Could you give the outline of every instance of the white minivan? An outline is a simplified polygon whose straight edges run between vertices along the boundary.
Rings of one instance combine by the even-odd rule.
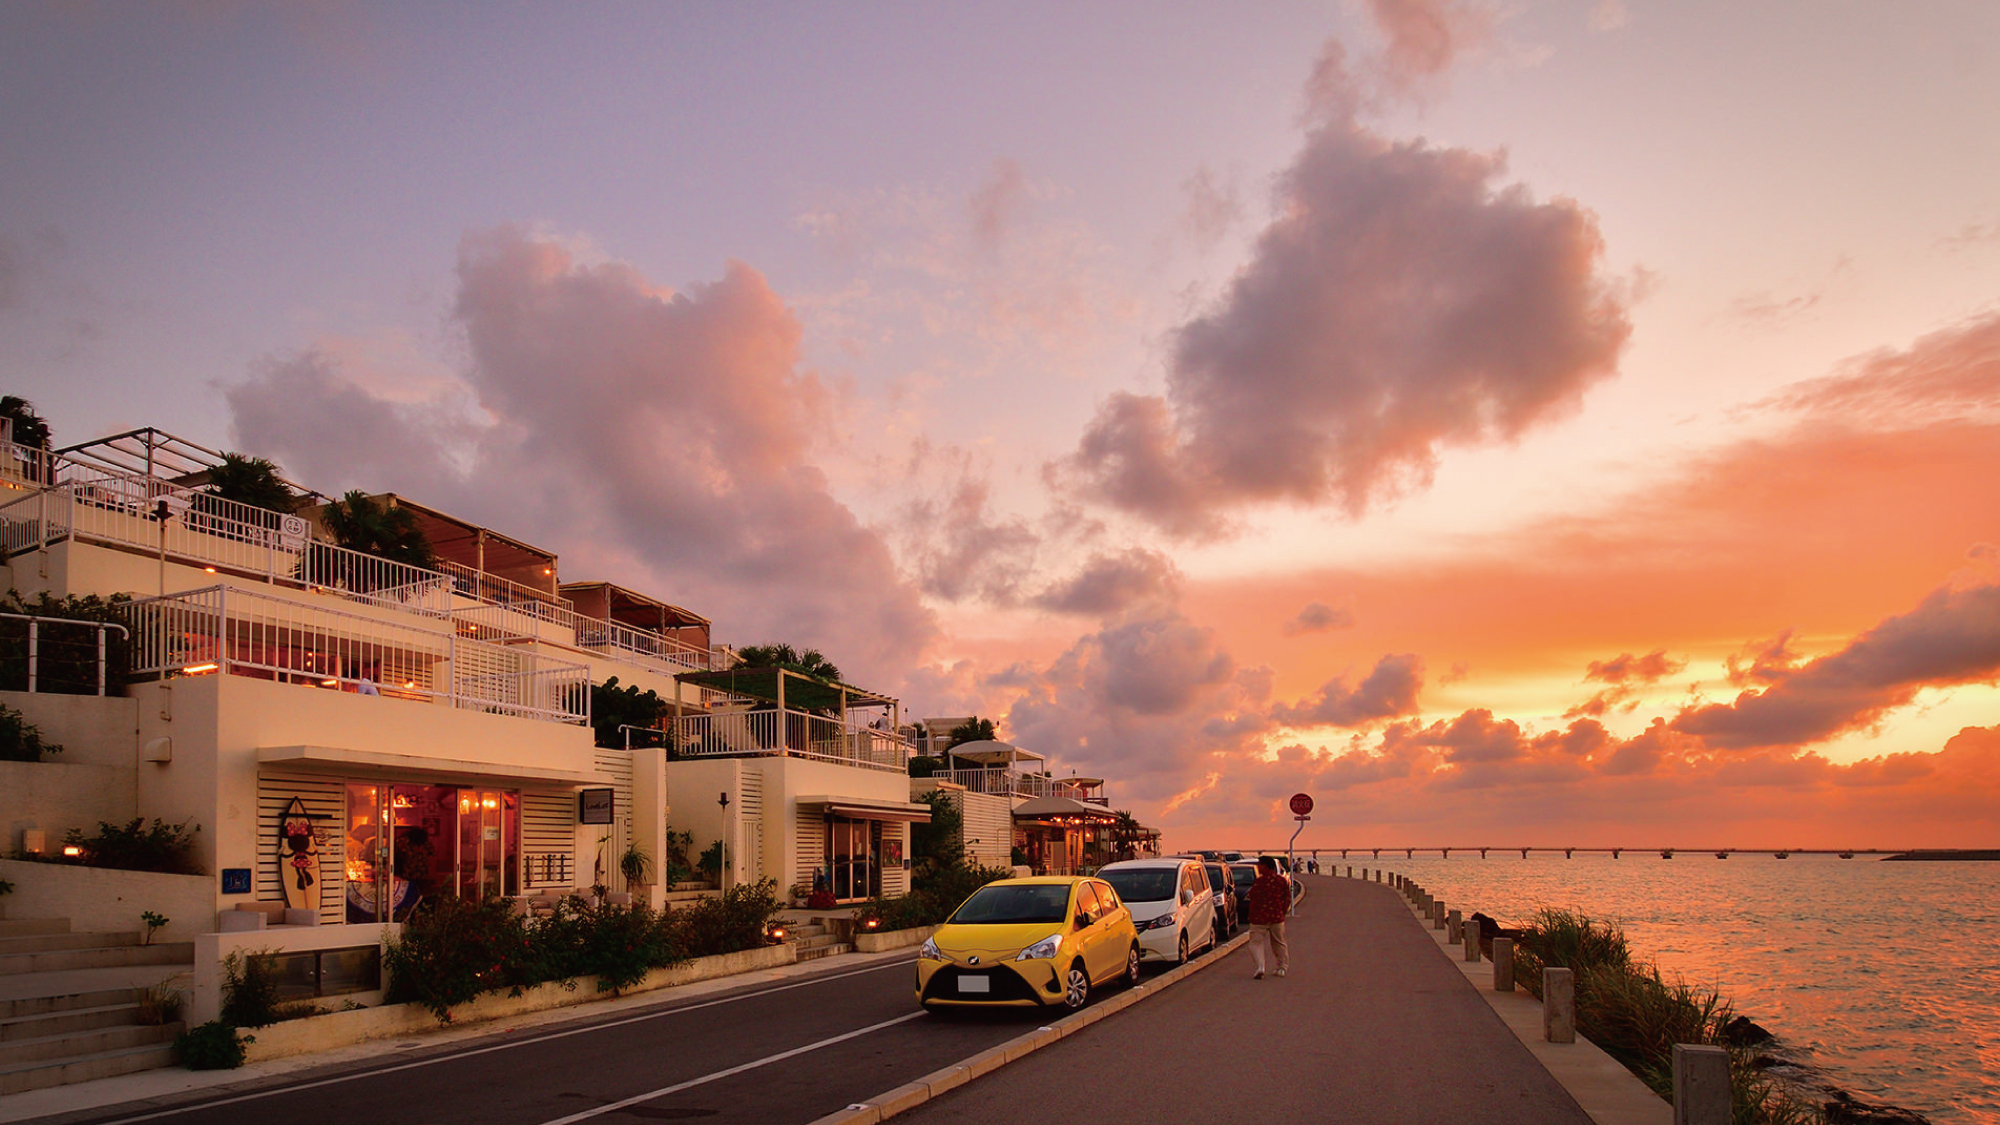
[[[1140,938],[1142,959],[1185,964],[1192,952],[1208,951],[1218,943],[1213,895],[1202,861],[1183,858],[1127,860],[1106,865],[1096,875],[1112,886],[1129,909]]]

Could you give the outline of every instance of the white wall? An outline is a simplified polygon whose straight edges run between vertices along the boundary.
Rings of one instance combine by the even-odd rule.
[[[16,884],[16,891],[0,900],[8,918],[69,918],[73,932],[145,932],[140,913],[151,910],[170,919],[154,940],[185,941],[216,928],[214,882],[210,877],[139,872],[6,860],[0,860],[0,877]]]
[[[29,722],[40,728],[45,740],[62,744],[63,752],[45,759],[70,764],[85,764],[131,768],[136,758],[137,705],[133,699],[118,696],[68,695],[0,691],[0,703],[22,713]]]
[[[10,851],[23,846],[23,832],[32,828],[44,831],[48,852],[58,852],[62,838],[73,828],[89,836],[101,821],[124,825],[136,815],[136,775],[134,769],[44,761],[38,763],[0,762],[0,824],[5,826],[5,836],[0,839],[0,850]]]

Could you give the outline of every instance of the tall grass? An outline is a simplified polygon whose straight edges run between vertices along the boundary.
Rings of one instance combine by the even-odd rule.
[[[1544,967],[1565,967],[1572,970],[1578,1032],[1619,1061],[1662,1097],[1672,1097],[1672,1048],[1676,1043],[1729,1046],[1723,1030],[1736,1013],[1720,992],[1691,985],[1678,977],[1667,979],[1654,964],[1635,959],[1621,927],[1571,910],[1544,907],[1522,929],[1515,956],[1517,980],[1538,998],[1542,995]],[[1730,1049],[1734,1125],[1817,1125],[1825,1120],[1820,1110],[1754,1069],[1748,1051]]]

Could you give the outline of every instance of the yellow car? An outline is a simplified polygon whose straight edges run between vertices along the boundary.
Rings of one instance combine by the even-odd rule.
[[[1084,1007],[1096,987],[1120,979],[1135,985],[1139,977],[1140,943],[1129,912],[1110,885],[1094,877],[1003,878],[975,891],[920,948],[915,979],[917,1001],[928,1009],[962,1005],[1061,1006],[1071,1011]]]

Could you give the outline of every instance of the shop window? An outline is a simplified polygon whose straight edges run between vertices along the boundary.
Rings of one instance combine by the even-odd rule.
[[[378,945],[340,949],[254,954],[248,959],[266,972],[277,984],[277,999],[282,1003],[360,992],[374,991],[381,988],[381,952]]]

